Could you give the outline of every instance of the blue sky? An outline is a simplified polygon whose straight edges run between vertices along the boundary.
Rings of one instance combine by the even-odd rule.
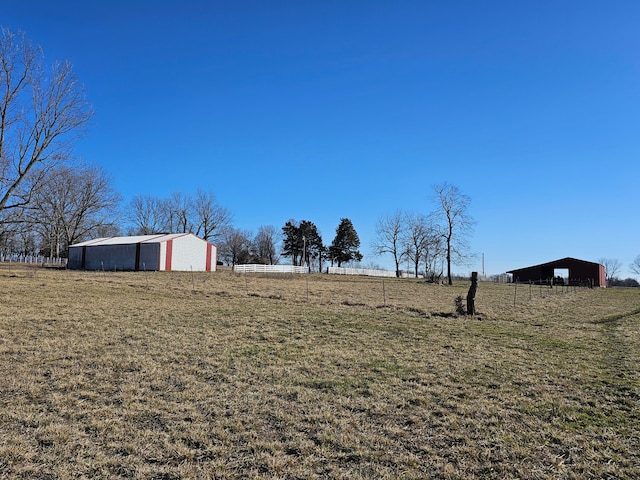
[[[195,193],[198,188],[215,192],[220,203],[235,213],[235,227],[255,231],[262,225],[282,226],[290,218],[313,221],[329,244],[341,217],[350,217],[361,239],[364,261],[391,267],[390,258],[371,256],[370,246],[379,217],[397,210],[430,213],[431,186],[445,181],[455,185],[472,199],[471,212],[477,223],[470,245],[479,258],[472,265],[457,267],[456,272],[482,271],[481,254],[485,256],[485,272],[490,274],[570,256],[596,262],[601,257],[618,259],[623,265],[620,276],[631,276],[627,266],[640,252],[640,3],[633,1],[325,1],[114,1],[107,2],[22,0],[2,6],[0,25],[24,32],[44,49],[47,61],[70,59],[96,113],[91,127],[75,150],[79,157],[105,166],[126,201],[138,193],[166,197],[173,192]]]

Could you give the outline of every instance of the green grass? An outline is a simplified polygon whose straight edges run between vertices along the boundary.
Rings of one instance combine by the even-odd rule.
[[[476,299],[477,317],[455,316],[455,297],[465,295],[469,285],[461,282],[451,287],[401,280],[330,276],[237,276],[225,271],[213,274],[149,273],[101,273],[0,269],[0,475],[4,478],[537,478],[636,478],[640,476],[640,290],[604,289],[557,292],[520,286],[514,306],[514,285],[480,284]]]

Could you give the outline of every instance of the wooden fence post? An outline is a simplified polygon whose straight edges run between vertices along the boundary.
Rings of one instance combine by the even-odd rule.
[[[471,285],[468,292],[467,299],[467,315],[475,315],[475,297],[477,289],[478,279],[478,272],[472,272],[471,281]]]

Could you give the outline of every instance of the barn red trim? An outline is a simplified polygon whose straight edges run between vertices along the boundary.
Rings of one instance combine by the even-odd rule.
[[[165,263],[165,270],[170,271],[171,271],[172,265],[172,257],[173,243],[173,239],[169,239],[171,240],[167,240]]]
[[[206,263],[205,270],[209,272],[211,271],[212,258],[213,254],[213,245],[209,243],[207,243],[206,248]]]

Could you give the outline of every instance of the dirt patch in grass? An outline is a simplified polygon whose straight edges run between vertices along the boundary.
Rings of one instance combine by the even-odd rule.
[[[4,478],[621,478],[640,476],[640,372],[640,291],[619,289],[547,292],[514,291],[514,286],[480,283],[476,300],[478,317],[457,317],[454,298],[466,294],[467,283],[449,287],[408,280],[335,277],[324,275],[294,276],[158,273],[96,273],[0,269],[0,475]]]

